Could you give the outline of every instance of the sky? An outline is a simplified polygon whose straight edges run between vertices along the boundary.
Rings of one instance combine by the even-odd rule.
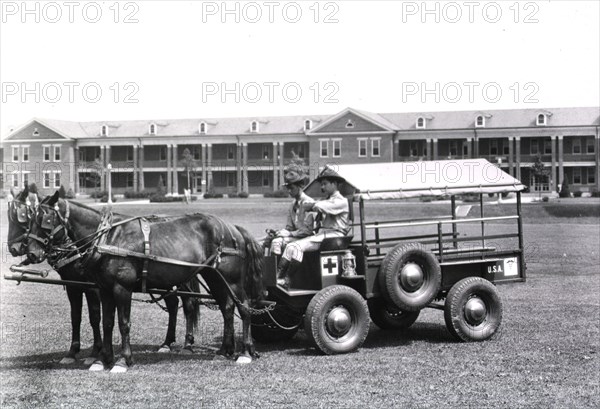
[[[379,113],[600,106],[600,1],[455,1],[252,1],[112,1],[0,1],[0,128],[3,135],[34,117],[79,121],[277,116],[288,115],[335,114],[348,107]]]

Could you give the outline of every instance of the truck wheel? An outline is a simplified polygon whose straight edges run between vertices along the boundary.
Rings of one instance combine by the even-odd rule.
[[[269,313],[265,313],[257,315],[251,315],[251,332],[252,336],[257,342],[268,343],[282,341],[292,339],[297,332],[302,319],[301,315],[284,306],[277,306],[274,310]]]
[[[437,296],[441,283],[441,269],[435,256],[418,243],[399,244],[387,254],[382,263],[378,276],[380,288],[386,301],[404,311],[416,311],[425,307]]]
[[[450,290],[446,298],[444,314],[446,325],[451,334],[462,341],[482,341],[490,338],[497,332],[502,320],[502,304],[496,288],[492,283],[480,277],[467,277],[456,283]]]
[[[396,308],[388,306],[383,299],[379,298],[368,299],[369,314],[372,320],[379,328],[387,330],[401,330],[409,328],[417,319],[421,311],[403,311]]]
[[[367,303],[360,294],[353,289],[343,285],[333,285],[323,289],[313,297],[308,306],[305,315],[304,328],[310,342],[327,355],[345,353],[356,350],[362,345],[368,333],[370,321],[369,319]]]

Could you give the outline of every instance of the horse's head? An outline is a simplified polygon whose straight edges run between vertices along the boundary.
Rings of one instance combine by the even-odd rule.
[[[8,216],[8,238],[7,243],[10,254],[14,257],[18,257],[24,255],[26,251],[26,244],[30,226],[35,211],[35,207],[40,203],[36,192],[31,192],[26,185],[25,189],[16,195],[12,189],[8,197],[8,204],[7,208]]]
[[[45,260],[48,254],[53,248],[62,244],[68,239],[67,232],[67,227],[68,211],[68,203],[62,199],[59,204],[59,195],[58,190],[54,195],[46,197],[42,201],[37,207],[31,222],[27,243],[27,258],[33,263],[39,263]]]

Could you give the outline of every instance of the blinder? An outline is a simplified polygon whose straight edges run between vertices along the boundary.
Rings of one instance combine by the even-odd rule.
[[[42,229],[52,231],[54,227],[56,217],[54,213],[44,213],[42,217],[42,221],[41,225]]]
[[[20,223],[24,224],[29,222],[29,219],[28,208],[26,205],[22,205],[18,207],[17,208],[16,212],[17,216],[17,221]]]

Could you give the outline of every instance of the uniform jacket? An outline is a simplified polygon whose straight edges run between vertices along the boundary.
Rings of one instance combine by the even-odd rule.
[[[313,234],[314,214],[304,210],[303,204],[305,203],[314,202],[314,200],[303,192],[300,195],[299,200],[294,200],[289,209],[288,214],[286,228],[291,234],[291,237],[300,238],[309,236]]]
[[[349,216],[349,207],[347,199],[338,192],[336,192],[326,199],[315,202],[313,210],[322,213],[324,216],[321,223],[320,233],[324,231],[336,231],[346,235],[350,229]]]

